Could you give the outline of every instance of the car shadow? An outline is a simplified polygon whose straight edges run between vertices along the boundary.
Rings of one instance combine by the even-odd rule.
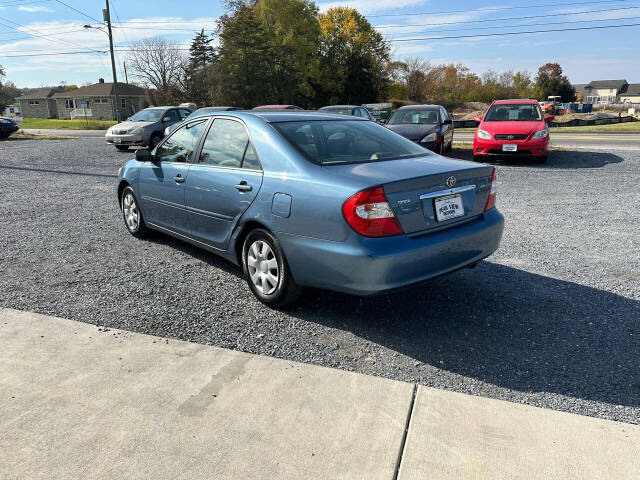
[[[640,403],[640,302],[609,292],[485,261],[474,270],[465,270],[389,296],[362,298],[311,289],[290,313],[303,320],[350,332],[359,337],[412,358],[419,362],[508,389],[524,392],[551,392],[582,399],[638,407]],[[405,379],[420,382],[419,373]]]
[[[607,152],[583,151],[556,150],[549,151],[547,163],[541,164],[536,163],[535,160],[529,158],[497,157],[485,159],[485,163],[497,165],[514,166],[525,166],[540,169],[578,169],[601,168],[607,165],[612,164],[620,163],[624,161],[623,157]],[[473,161],[473,156],[472,149],[456,149],[447,153],[447,157],[465,160]]]

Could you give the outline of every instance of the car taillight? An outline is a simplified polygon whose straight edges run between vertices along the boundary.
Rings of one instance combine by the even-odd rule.
[[[495,171],[495,167],[492,172],[490,190],[484,210],[485,212],[496,206],[497,187],[495,178],[495,174],[496,170]]]
[[[377,187],[372,189],[359,192],[350,197],[343,205],[342,209],[344,217],[348,224],[358,233],[364,236],[371,237],[383,237],[402,234],[403,230],[385,195],[382,187]]]

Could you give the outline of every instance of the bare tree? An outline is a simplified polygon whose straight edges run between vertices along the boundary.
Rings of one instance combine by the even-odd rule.
[[[180,45],[166,40],[160,37],[143,39],[133,44],[126,62],[133,72],[133,76],[149,87],[156,87],[156,102],[168,102],[176,100],[184,90],[185,84],[185,76],[188,60],[186,53]]]
[[[407,89],[407,95],[410,100],[421,103],[425,102],[426,94],[426,79],[433,68],[428,61],[420,58],[409,58],[405,60],[404,75],[404,79]]]

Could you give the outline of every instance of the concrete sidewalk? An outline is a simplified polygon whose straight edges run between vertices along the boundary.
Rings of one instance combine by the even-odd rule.
[[[106,133],[106,130],[83,130],[61,129],[21,129],[25,134],[38,135],[64,136],[77,137],[104,137]]]
[[[114,330],[31,313],[0,308],[0,478],[5,479],[249,478],[254,479],[342,479],[577,478],[637,479],[640,471],[640,427],[427,388],[395,381],[184,342]]]

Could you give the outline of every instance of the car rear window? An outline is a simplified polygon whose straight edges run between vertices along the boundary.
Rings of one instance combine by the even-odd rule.
[[[483,121],[541,121],[542,117],[539,106],[536,104],[528,104],[519,103],[515,104],[496,104],[490,107]]]
[[[323,165],[350,163],[365,163],[377,161],[402,159],[430,155],[429,151],[384,127],[378,125],[372,122],[355,120],[319,120],[317,121],[298,121],[274,123],[273,127],[308,159],[313,162]]]

